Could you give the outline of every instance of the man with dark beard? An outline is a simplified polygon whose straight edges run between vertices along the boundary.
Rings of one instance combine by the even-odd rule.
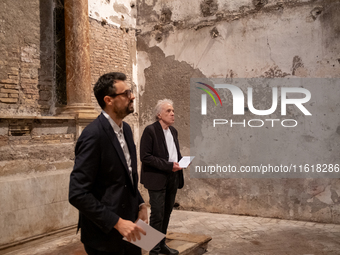
[[[145,236],[145,231],[134,223],[138,218],[147,222],[147,208],[138,190],[138,182],[136,150],[131,129],[129,125],[123,121],[123,118],[134,111],[133,102],[135,97],[132,91],[125,82],[126,78],[125,74],[112,72],[100,77],[94,87],[94,93],[98,102],[102,109],[102,114],[84,129],[76,144],[75,153],[75,165],[70,177],[69,202],[79,210],[79,218],[78,229],[81,228],[81,240],[84,244],[86,252],[90,255],[141,255],[141,249],[121,239],[125,236],[129,241],[139,239],[142,232]]]

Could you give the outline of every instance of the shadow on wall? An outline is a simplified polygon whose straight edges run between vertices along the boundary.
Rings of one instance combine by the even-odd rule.
[[[42,110],[42,114],[47,115],[55,115],[56,107],[68,104],[67,103],[66,92],[66,70],[65,47],[65,34],[64,11],[64,0],[40,0],[40,62],[41,66],[39,69],[38,76],[39,96],[38,103]]]

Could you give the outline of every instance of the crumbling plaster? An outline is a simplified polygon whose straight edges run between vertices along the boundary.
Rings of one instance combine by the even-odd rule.
[[[191,11],[186,12],[186,7],[178,8],[175,3],[179,4],[179,1],[172,1],[166,4],[158,0],[151,13],[157,13],[159,21],[150,22],[150,14],[144,19],[142,10],[138,20],[143,37],[150,47],[156,46],[161,48],[166,56],[174,56],[177,61],[185,61],[194,67],[199,69],[208,77],[225,77],[228,71],[233,73],[233,77],[249,78],[251,77],[268,76],[277,69],[287,76],[293,74],[300,77],[337,77],[340,69],[339,56],[340,48],[335,39],[339,29],[339,19],[336,15],[338,10],[336,1],[329,2],[319,1],[299,2],[295,0],[295,5],[282,2],[274,1],[257,11],[254,6],[235,5],[235,1],[228,1],[224,5],[234,9],[224,8],[212,17],[204,18],[199,12],[199,1],[193,1],[190,5]],[[171,22],[165,23],[161,21],[162,11],[166,8],[172,10]],[[216,27],[217,36],[212,38],[210,33]],[[320,10],[318,14],[313,13],[315,9]],[[192,13],[195,18],[191,18]],[[146,20],[146,24],[142,20]]]
[[[167,97],[173,100],[176,114],[175,126],[179,131],[179,138],[182,154],[189,155],[189,140],[190,128],[187,124],[190,98],[188,94],[190,78],[204,77],[211,78],[294,77],[322,78],[339,77],[340,71],[339,17],[340,1],[290,1],[262,0],[224,1],[208,0],[184,2],[176,0],[172,1],[143,1],[138,1],[138,13],[137,26],[139,33],[137,40],[139,94],[141,111],[140,126],[140,134],[145,126],[154,121],[152,110],[158,99]],[[340,206],[339,199],[339,179],[192,179],[186,169],[185,174],[185,186],[178,194],[177,198],[180,208],[206,211],[314,221],[339,223]],[[340,141],[337,131],[340,124],[336,118],[327,117],[325,127],[322,123],[320,128],[327,128],[327,136],[321,148],[315,144],[312,136],[308,133],[311,129],[307,127],[307,133],[291,132],[304,144],[309,141],[310,147],[305,153],[309,152],[324,160],[329,153],[322,153],[324,149],[333,149],[332,160],[336,160]],[[241,147],[237,151],[239,158],[252,158],[253,153],[248,147]],[[325,110],[328,115],[335,115],[334,106],[326,109],[320,109],[316,114],[321,116]],[[259,107],[266,109],[266,102],[256,97],[261,103]],[[237,144],[236,138],[230,135],[230,144]],[[284,140],[284,134],[280,134],[279,139]],[[244,137],[249,137],[249,133],[245,132]],[[324,88],[322,93],[328,93]],[[256,157],[255,161],[262,160]]]
[[[119,27],[130,28],[134,28],[136,24],[137,13],[135,0],[89,0],[89,17],[100,21],[104,24],[111,24]]]

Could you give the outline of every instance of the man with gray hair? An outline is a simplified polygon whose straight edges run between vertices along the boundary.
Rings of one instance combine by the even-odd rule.
[[[178,163],[182,156],[180,152],[178,138],[177,130],[172,126],[174,122],[174,113],[173,102],[168,99],[159,100],[155,108],[155,112],[156,122],[146,127],[141,138],[140,149],[140,156],[142,163],[141,182],[148,191],[150,199],[151,210],[150,221],[150,226],[165,234],[166,234],[178,187],[182,188],[184,184],[183,172]],[[166,254],[176,255],[180,252],[167,246],[164,239],[150,251],[149,255]]]

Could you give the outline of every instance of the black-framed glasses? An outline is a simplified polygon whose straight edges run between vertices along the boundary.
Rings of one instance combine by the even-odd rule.
[[[130,99],[133,93],[132,89],[128,89],[130,90],[125,90],[124,92],[117,94],[116,94],[107,95],[114,98],[115,97],[121,95],[123,95]]]

